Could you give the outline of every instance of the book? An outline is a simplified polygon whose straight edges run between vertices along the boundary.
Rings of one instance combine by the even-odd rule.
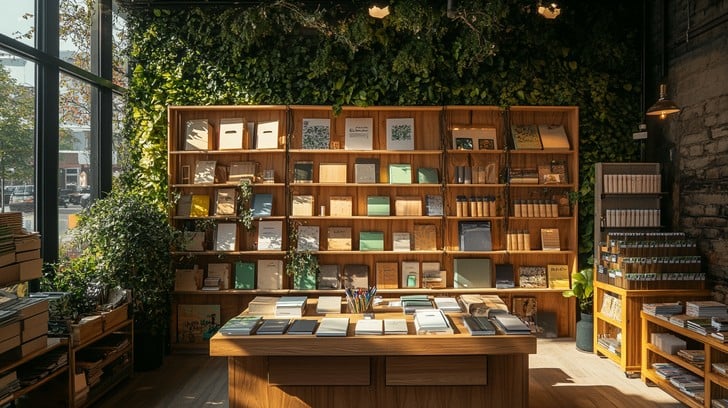
[[[335,264],[319,264],[319,272],[317,278],[317,289],[340,289],[340,283],[339,266]]]
[[[429,194],[425,196],[425,215],[430,216],[443,216],[443,197],[440,195],[429,195]]]
[[[234,289],[255,289],[255,265],[253,262],[237,261],[234,265]]]
[[[287,334],[292,335],[312,335],[315,331],[318,324],[318,320],[308,319],[295,319],[288,329]]]
[[[345,264],[343,270],[342,279],[344,288],[368,288],[369,286],[368,280],[369,268],[367,264]]]
[[[257,163],[253,161],[243,161],[241,162],[232,162],[228,167],[228,184],[238,184],[243,180],[247,180],[251,183],[255,181],[255,175],[256,171]]]
[[[542,146],[544,150],[559,149],[570,150],[570,144],[563,125],[542,125],[544,124],[538,126],[538,130]]]
[[[529,328],[532,333],[538,333],[537,318],[537,300],[535,296],[514,296],[512,299],[511,313],[520,318]]]
[[[417,196],[399,196],[395,198],[395,216],[422,216],[422,201],[421,197]]]
[[[230,289],[231,271],[231,264],[227,263],[208,263],[208,269],[207,276],[211,278],[219,278],[219,289]]]
[[[523,288],[546,288],[547,284],[546,267],[542,266],[519,266],[518,270],[519,276],[519,286]]]
[[[453,259],[454,288],[487,288],[492,287],[491,274],[491,258],[457,258]]]
[[[407,315],[411,315],[415,313],[415,311],[422,309],[433,310],[434,306],[430,300],[428,295],[400,295],[400,301],[403,313]]]
[[[215,180],[216,162],[215,160],[201,160],[196,162],[195,167],[194,184],[213,184]]]
[[[436,307],[437,308],[446,312],[462,312],[462,309],[460,305],[454,297],[444,296],[436,296],[432,299]]]
[[[372,184],[379,183],[379,158],[356,158],[354,166],[355,178],[355,183],[364,184]]]
[[[306,217],[314,215],[314,199],[313,195],[293,195],[292,198],[292,207],[291,205],[292,216],[306,216]]]
[[[270,316],[274,315],[275,311],[275,305],[279,297],[267,296],[255,296],[249,303],[247,312],[251,315],[259,315]]]
[[[218,331],[220,333],[225,336],[232,335],[250,335],[254,333],[262,321],[262,316],[258,315],[239,315],[241,316],[236,316],[227,321]]]
[[[318,118],[314,119],[310,118],[304,118],[302,122],[302,149],[329,149],[330,145],[330,119],[326,118]]]
[[[175,269],[175,276],[174,291],[196,291],[200,289],[202,285],[203,276],[204,270],[197,268],[191,269]]]
[[[257,262],[257,289],[262,290],[276,290],[282,288],[283,268],[283,261],[278,259],[259,259]]]
[[[417,182],[420,184],[438,184],[440,183],[439,179],[438,168],[421,167],[417,169]]]
[[[406,320],[402,318],[388,318],[383,320],[384,335],[408,335],[408,329]]]
[[[352,251],[352,246],[351,227],[341,227],[333,226],[328,228],[327,235],[327,250],[332,251]]]
[[[269,193],[257,193],[253,195],[252,209],[253,211],[252,213],[253,217],[267,217],[272,215],[273,203],[273,195]]]
[[[339,296],[319,296],[317,303],[316,313],[321,314],[329,314],[327,313],[337,314],[341,313],[342,305],[342,298]]]
[[[421,263],[422,286],[426,288],[445,288],[447,281],[447,271],[442,269],[439,262],[428,262],[426,261]]]
[[[493,321],[497,328],[498,327],[503,334],[514,335],[523,334],[531,334],[531,329],[519,318],[511,314],[504,313],[502,314],[497,314],[493,316]]]
[[[569,270],[568,265],[556,264],[548,264],[547,267],[547,271],[548,287],[554,289],[563,289],[565,290],[570,288],[569,274]]]
[[[481,316],[463,316],[463,322],[466,328],[471,335],[475,336],[492,335],[496,335],[496,330],[495,326],[487,317]]]
[[[411,250],[411,236],[409,232],[392,232],[392,252],[407,252]]]
[[[216,190],[216,196],[215,215],[236,215],[236,189],[232,188],[220,188]]]
[[[346,150],[373,150],[373,118],[345,118],[345,131],[344,135],[345,139],[344,148]]]
[[[356,322],[355,327],[355,335],[383,335],[383,321],[380,319],[361,319]]]
[[[290,319],[282,318],[272,318],[268,319],[265,319],[258,327],[256,331],[256,335],[280,335],[284,334],[290,323]]]
[[[458,221],[459,245],[459,251],[492,251],[491,232],[491,225],[490,221]]]
[[[256,132],[255,143],[256,149],[278,149],[279,127],[279,123],[276,119],[275,121],[262,121],[257,123],[256,128]]]
[[[376,262],[375,264],[376,282],[375,282],[378,289],[386,289],[397,288],[399,287],[398,280],[398,262]]]
[[[257,249],[260,251],[265,251],[269,250],[278,251],[282,250],[282,242],[283,238],[282,231],[282,221],[273,220],[269,221],[260,221],[258,225],[258,232]]]
[[[331,196],[329,199],[329,215],[332,217],[352,217],[352,196]]]
[[[207,194],[193,194],[191,198],[191,207],[189,215],[191,217],[205,217],[209,216],[210,198]]]
[[[367,196],[367,216],[390,216],[390,200],[389,196]]]
[[[205,244],[205,232],[201,231],[183,231],[183,239],[181,245],[183,250],[188,251],[203,251]]]
[[[319,183],[347,183],[347,163],[319,163]]]
[[[209,124],[208,119],[195,119],[186,121],[185,128],[185,139],[184,150],[205,150],[209,149]]]
[[[407,163],[389,163],[389,184],[412,184],[412,169],[411,164]]]
[[[218,150],[228,150],[243,149],[244,147],[245,118],[222,118],[220,120],[218,138]]]
[[[420,263],[417,261],[402,261],[401,266],[401,288],[420,288]]]
[[[414,150],[414,118],[391,118],[386,120],[387,150]]]
[[[538,127],[535,125],[511,125],[511,134],[515,149],[520,150],[526,149],[533,150],[542,150],[541,140],[538,131]]]
[[[497,150],[498,146],[497,144],[496,131],[494,127],[473,128],[471,127],[456,127],[452,129],[452,135],[453,141],[452,148],[458,150]]]
[[[558,228],[541,228],[541,236],[542,250],[547,251],[560,251],[561,249],[560,245],[559,230]]]
[[[214,304],[177,304],[177,342],[183,344],[198,343],[202,343],[208,340],[219,328],[220,322],[220,305]]]
[[[313,183],[313,161],[298,161],[294,163],[293,176],[293,183]]]
[[[384,251],[384,233],[381,231],[360,231],[359,240],[359,251]]]
[[[473,150],[473,140],[471,137],[453,136],[453,148],[457,150]]]
[[[452,326],[444,312],[438,309],[422,309],[414,311],[414,323],[417,335],[426,334],[453,334],[454,332]]]
[[[348,332],[349,321],[349,317],[325,317],[321,319],[318,329],[316,331],[316,336],[325,337],[346,337]]]
[[[302,251],[319,251],[319,226],[305,225],[298,225],[297,242],[297,250]]]
[[[515,273],[512,264],[496,264],[495,268],[496,288],[515,288]]]
[[[215,242],[214,247],[216,251],[235,251],[237,247],[236,239],[237,235],[237,223],[233,223],[221,222],[216,225],[215,234]]]
[[[182,194],[179,198],[176,205],[176,210],[175,214],[179,217],[190,217],[192,206],[192,194]]]
[[[437,250],[437,227],[433,224],[415,224],[413,228],[414,241],[413,246],[415,251],[433,251]]]
[[[278,299],[276,303],[275,314],[278,317],[302,317],[305,311],[307,300],[307,296],[293,296],[289,295],[287,296],[283,296]]]

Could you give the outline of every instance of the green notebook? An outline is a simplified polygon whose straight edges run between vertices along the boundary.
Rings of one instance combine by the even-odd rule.
[[[234,269],[235,276],[234,285],[235,289],[255,289],[255,264],[250,262],[245,262],[239,261],[235,263],[235,271]]]
[[[411,164],[407,163],[393,163],[389,165],[389,184],[412,184],[412,173]]]
[[[367,196],[367,216],[390,216],[390,200],[388,196]]]
[[[384,251],[384,233],[380,231],[361,231],[360,234],[359,251]]]

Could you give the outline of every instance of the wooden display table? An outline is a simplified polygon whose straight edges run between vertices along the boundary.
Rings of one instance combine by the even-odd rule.
[[[354,326],[361,315],[335,315],[350,317],[348,337],[317,337],[313,335],[274,335],[224,336],[218,333],[210,340],[210,355],[228,357],[229,401],[231,407],[406,407],[528,407],[528,354],[536,354],[536,338],[530,335],[508,336],[471,336],[462,324],[461,313],[448,314],[456,329],[454,335],[416,335],[411,315],[406,317],[409,335],[354,336]],[[403,317],[402,312],[376,313],[376,319]],[[312,314],[304,318],[316,319],[320,317]]]

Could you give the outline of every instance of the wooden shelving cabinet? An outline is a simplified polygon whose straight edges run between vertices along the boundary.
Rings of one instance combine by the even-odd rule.
[[[728,378],[712,370],[711,364],[728,362],[728,345],[714,339],[708,335],[703,335],[682,327],[677,326],[662,319],[643,313],[641,314],[642,348],[641,377],[643,381],[655,384],[679,401],[689,407],[711,407],[711,399],[728,398]],[[670,362],[686,369],[704,380],[704,401],[700,401],[683,393],[664,379],[660,378],[652,367],[652,363]],[[678,356],[664,352],[650,342],[651,333],[665,333],[665,332],[673,334],[685,340],[689,349],[705,350],[705,360],[704,367],[697,367]]]
[[[462,293],[498,293],[508,303],[515,296],[533,296],[537,298],[539,311],[555,316],[557,336],[574,336],[575,301],[561,297],[562,288],[518,288],[518,267],[553,264],[567,265],[569,273],[577,271],[578,234],[577,229],[578,208],[566,198],[577,190],[579,131],[577,107],[561,107],[419,106],[345,107],[335,112],[328,106],[170,106],[169,111],[169,199],[186,194],[207,194],[213,207],[216,189],[236,186],[223,182],[197,184],[192,181],[197,161],[213,160],[224,168],[234,162],[256,161],[258,177],[267,170],[273,170],[273,182],[254,182],[252,192],[272,194],[272,215],[254,219],[254,228],[263,220],[282,221],[282,249],[278,251],[259,251],[256,246],[256,230],[248,231],[238,225],[236,249],[231,251],[214,251],[209,233],[203,251],[181,251],[173,253],[178,268],[188,268],[195,264],[204,269],[208,263],[254,262],[261,259],[285,260],[286,251],[296,243],[289,242],[291,229],[300,226],[313,226],[319,229],[319,251],[313,251],[322,265],[338,264],[340,274],[347,263],[368,265],[370,286],[376,284],[376,262],[396,262],[400,275],[402,261],[439,263],[444,279],[440,288],[425,287],[421,275],[417,287],[406,287],[399,275],[397,288],[379,288],[379,293],[393,297],[408,293],[455,295]],[[188,290],[175,292],[173,306],[188,304],[220,304],[220,320],[225,321],[242,311],[257,294],[278,296],[291,293],[313,296],[342,292],[319,289],[295,289],[293,279],[285,277],[280,290],[234,289],[215,291]],[[516,274],[515,289],[495,289],[495,270],[491,271],[491,288],[467,288],[454,286],[454,261],[460,258],[488,258],[492,264],[511,264]],[[242,118],[248,126],[265,121],[278,121],[277,148],[257,149],[249,136],[243,149],[220,150],[216,143],[220,121],[224,118]],[[562,125],[567,135],[570,147],[556,150],[515,150],[510,139],[511,125]],[[461,221],[490,221],[492,251],[459,251],[458,228]],[[569,178],[568,182],[515,184],[509,182],[508,171],[512,166],[533,168],[559,163]],[[496,143],[487,148],[459,149],[453,144],[452,130],[459,127],[495,129]],[[345,145],[346,123],[348,118],[372,118],[371,150],[348,150]],[[549,201],[555,197],[565,198],[566,203],[557,217],[514,216],[514,200]],[[433,232],[434,248],[424,250],[394,251],[393,232],[410,232],[411,240],[416,240],[413,230],[419,225],[429,225]],[[413,150],[388,150],[387,120],[410,118],[414,128]],[[305,119],[328,119],[330,133],[329,148],[303,148],[303,123]],[[208,149],[185,150],[186,122],[205,118],[210,127]],[[465,216],[456,212],[458,197],[491,197],[493,211],[485,215]],[[180,216],[172,209],[169,221],[178,229],[189,229],[200,223],[236,222],[237,216],[217,216],[212,212],[202,217]],[[455,178],[457,167],[487,166],[496,167],[494,177],[485,182],[458,183]],[[327,245],[327,230],[338,226],[350,228],[352,249],[348,251],[330,250]],[[355,166],[362,159],[378,159],[378,183],[357,183]],[[362,231],[382,231],[384,239],[382,250],[359,250],[359,238]],[[370,195],[389,197],[390,213],[379,216],[367,216],[367,199]],[[511,230],[529,231],[531,250],[508,249],[507,233]],[[337,164],[346,168],[346,179],[335,182],[321,182],[321,164]],[[410,164],[412,183],[389,183],[390,164]],[[559,250],[545,251],[541,249],[540,231],[547,228],[559,229]],[[418,215],[396,215],[396,201],[402,197],[421,202],[422,212]],[[351,216],[331,216],[331,197],[352,197]],[[302,196],[314,197],[310,215],[292,215],[293,199]],[[313,175],[310,181],[303,183],[296,180],[296,164],[309,161]],[[442,215],[426,215],[426,198],[438,196],[442,203]],[[418,183],[419,168],[435,169],[438,175],[436,182]]]
[[[49,374],[30,385],[25,386],[17,390],[0,400],[0,404],[14,403],[20,406],[25,406],[23,399],[29,396],[35,391],[50,386],[55,383],[56,387],[64,388],[62,384],[67,384],[69,376],[69,365],[67,359],[66,362],[54,368]],[[69,351],[69,342],[64,339],[54,338],[49,338],[45,348],[29,354],[15,361],[4,363],[0,368],[0,373],[5,373],[15,370],[21,370],[26,366],[33,363],[35,360],[45,358],[51,353],[62,353],[68,355]],[[45,402],[51,406],[65,406],[67,401],[65,391],[60,393],[46,397]],[[34,401],[38,398],[33,395]]]

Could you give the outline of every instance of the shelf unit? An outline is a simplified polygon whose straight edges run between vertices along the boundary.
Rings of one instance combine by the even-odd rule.
[[[551,264],[568,265],[569,275],[577,269],[577,207],[568,201],[569,194],[577,191],[578,167],[578,107],[521,107],[459,106],[431,107],[415,106],[343,107],[335,113],[329,106],[170,106],[169,111],[169,177],[170,199],[183,194],[206,194],[212,197],[216,189],[236,186],[227,183],[195,184],[189,181],[198,161],[213,160],[222,166],[241,161],[258,161],[257,175],[272,168],[275,174],[274,183],[252,183],[253,192],[273,195],[272,215],[253,221],[278,220],[282,222],[282,251],[260,251],[255,248],[256,233],[237,227],[237,247],[232,251],[211,251],[212,236],[207,235],[205,250],[196,252],[182,251],[173,253],[177,267],[184,268],[216,262],[255,261],[261,259],[285,260],[286,250],[296,243],[288,242],[292,227],[313,226],[319,228],[319,251],[313,251],[322,265],[338,265],[340,274],[347,263],[368,265],[370,286],[376,284],[376,262],[396,262],[399,270],[403,261],[439,263],[445,287],[428,288],[421,283],[415,288],[405,287],[399,275],[397,288],[379,288],[379,292],[396,296],[407,293],[439,293],[453,296],[462,293],[498,293],[510,299],[511,295],[536,296],[540,311],[556,316],[557,336],[574,336],[574,299],[564,300],[561,289],[543,288],[518,288],[518,267]],[[175,293],[173,307],[184,304],[216,304],[221,306],[221,320],[225,321],[243,310],[255,295],[282,295],[292,293],[309,295],[332,294],[331,290],[295,289],[292,279],[285,279],[279,290],[237,289],[214,291],[181,291]],[[221,118],[244,118],[246,124],[278,120],[278,149],[258,149],[249,141],[244,149],[219,150],[215,142]],[[511,264],[516,276],[514,289],[454,287],[454,261],[461,258],[488,258],[492,264]],[[510,125],[548,124],[564,126],[571,148],[557,150],[515,150],[510,139]],[[511,184],[508,175],[510,165],[533,168],[559,162],[570,180],[555,184]],[[458,225],[463,221],[490,221],[492,251],[459,251]],[[496,142],[492,149],[459,150],[453,144],[452,129],[459,128],[495,128]],[[513,200],[546,201],[556,197],[566,200],[562,213],[552,217],[515,217],[513,211]],[[414,148],[410,150],[387,150],[387,120],[411,117],[414,128]],[[372,150],[347,150],[345,144],[347,118],[372,118]],[[411,241],[415,240],[414,228],[420,225],[429,225],[434,231],[435,247],[425,250],[394,251],[393,232],[410,232]],[[329,149],[304,149],[303,142],[303,119],[327,119],[330,131]],[[184,151],[185,124],[191,119],[206,119],[210,127],[208,149]],[[495,198],[494,212],[484,216],[465,216],[456,212],[458,196]],[[497,169],[495,177],[486,183],[456,183],[455,176],[457,166],[487,166],[492,163]],[[352,251],[328,250],[327,229],[337,226],[351,228]],[[355,169],[357,159],[376,159],[379,163],[378,183],[357,183]],[[210,215],[196,218],[177,215],[172,209],[169,220],[177,229],[185,229],[200,221],[234,221],[236,216],[220,217]],[[343,164],[346,169],[346,179],[333,183],[320,182],[320,164]],[[383,250],[359,251],[359,235],[364,231],[383,232]],[[511,229],[529,231],[531,250],[516,250],[507,246],[507,232]],[[380,216],[367,216],[368,196],[389,196],[390,213]],[[394,184],[389,182],[390,164],[410,164],[412,184]],[[423,215],[395,215],[396,198],[411,198],[421,203]],[[540,230],[546,228],[558,228],[560,251],[541,251]],[[352,197],[352,216],[331,216],[330,198],[339,196]],[[292,216],[292,200],[297,196],[313,196],[312,213]],[[313,173],[310,182],[297,182],[294,175],[296,163],[309,162]],[[443,215],[426,215],[426,196],[440,197]],[[438,182],[418,183],[417,171],[421,168],[436,169]],[[491,270],[491,286],[495,286],[495,273]],[[182,169],[187,169],[187,178],[183,181]]]
[[[728,398],[728,378],[712,370],[711,364],[728,362],[728,345],[721,342],[709,336],[703,335],[682,327],[677,326],[662,319],[643,313],[641,314],[642,348],[641,377],[643,381],[653,383],[682,403],[689,407],[711,407],[711,399]],[[660,378],[651,364],[659,362],[670,362],[686,369],[704,380],[704,401],[702,402],[683,393],[664,379]],[[703,369],[691,364],[678,356],[664,352],[650,342],[651,333],[665,333],[665,332],[673,334],[685,340],[689,349],[705,350],[705,363]]]
[[[30,364],[35,360],[43,357],[52,352],[59,350],[67,354],[69,349],[69,342],[64,339],[54,338],[48,338],[46,347],[29,354],[15,361],[9,362],[0,367],[0,373],[5,373],[14,370],[22,369],[23,366]],[[68,379],[69,369],[69,364],[67,363],[53,369],[49,374],[30,385],[23,387],[0,400],[0,404],[5,404],[17,401],[37,390],[50,384],[56,379],[64,376]],[[45,401],[50,403],[50,399]],[[65,397],[63,402],[65,403]]]

